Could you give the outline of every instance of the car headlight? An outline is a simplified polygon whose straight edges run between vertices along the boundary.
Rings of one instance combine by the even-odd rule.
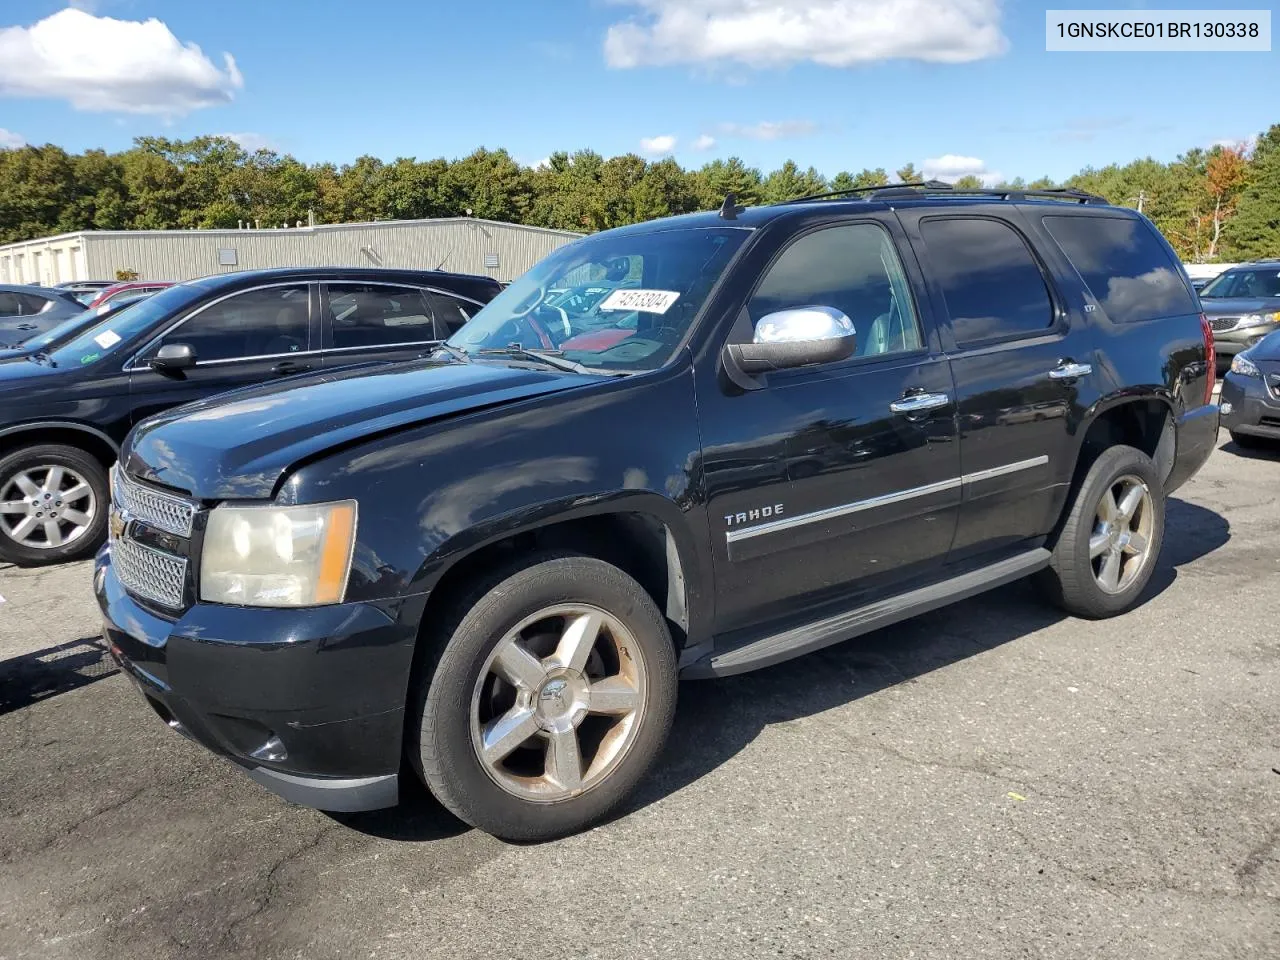
[[[1259,369],[1244,353],[1235,355],[1232,361],[1230,368],[1230,372],[1241,376],[1250,377],[1261,377],[1261,373]]]
[[[1244,327],[1268,323],[1280,322],[1280,311],[1267,313],[1257,313],[1246,315],[1240,318],[1237,326]]]
[[[294,506],[252,506],[220,505],[211,512],[205,532],[200,574],[200,598],[208,602],[267,607],[295,607],[341,603],[346,589],[356,531],[357,503],[349,500],[323,504]]]

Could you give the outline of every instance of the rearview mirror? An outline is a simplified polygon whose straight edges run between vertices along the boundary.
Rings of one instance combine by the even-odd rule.
[[[828,306],[810,305],[773,312],[761,318],[756,324],[752,344],[728,344],[724,351],[724,364],[731,380],[745,389],[757,389],[760,385],[755,379],[756,375],[772,371],[843,360],[853,355],[856,348],[856,332],[853,323],[843,312]]]
[[[188,344],[172,343],[161,346],[155,357],[149,361],[149,365],[154,369],[161,372],[169,372],[185,370],[195,366],[196,362],[196,355],[194,349]]]

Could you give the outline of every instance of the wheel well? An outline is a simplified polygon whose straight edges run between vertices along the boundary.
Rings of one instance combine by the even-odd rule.
[[[107,468],[117,460],[117,451],[103,438],[93,433],[72,427],[42,426],[29,430],[24,430],[0,436],[0,458],[22,447],[49,444],[60,444],[77,448],[91,455]]]
[[[1167,477],[1173,465],[1175,436],[1168,408],[1158,400],[1151,399],[1126,402],[1106,410],[1094,419],[1084,437],[1076,470],[1076,480],[1082,479],[1102,451],[1115,445],[1126,445],[1141,450],[1154,460],[1163,480]]]
[[[423,625],[435,622],[443,607],[457,596],[464,584],[499,564],[508,563],[521,554],[550,549],[572,550],[613,564],[633,577],[649,595],[665,616],[677,648],[684,647],[688,626],[684,572],[670,531],[663,522],[648,514],[625,512],[600,515],[552,524],[526,531],[485,546],[464,557],[448,569],[432,590],[423,617]]]

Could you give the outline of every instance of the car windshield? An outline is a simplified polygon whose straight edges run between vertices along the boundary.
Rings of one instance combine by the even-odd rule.
[[[578,241],[556,251],[514,282],[447,341],[449,346],[474,355],[489,350],[552,351],[587,368],[616,372],[636,372],[660,368],[674,354],[718,278],[750,232],[741,228],[708,228],[603,235]]]
[[[1203,298],[1261,298],[1280,297],[1280,269],[1271,268],[1267,269],[1232,270],[1228,271],[1218,277],[1198,294]]]
[[[204,289],[193,285],[180,284],[168,288],[108,316],[60,345],[49,355],[55,362],[69,365],[90,363],[118,350],[151,331],[155,324],[204,295]]]

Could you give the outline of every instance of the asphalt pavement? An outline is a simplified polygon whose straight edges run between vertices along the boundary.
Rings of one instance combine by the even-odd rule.
[[[1203,472],[1170,500],[1165,548],[1145,604],[1106,624],[1073,620],[1041,605],[1022,583],[778,667],[722,681],[684,683],[673,738],[655,774],[621,816],[587,833],[545,845],[509,845],[464,827],[420,794],[400,810],[337,817],[287,805],[161,724],[93,643],[98,628],[87,563],[35,571],[0,566],[0,923],[0,958],[448,958],[995,957],[1162,958],[1277,957],[1280,933],[1280,455],[1240,452],[1225,437]]]

